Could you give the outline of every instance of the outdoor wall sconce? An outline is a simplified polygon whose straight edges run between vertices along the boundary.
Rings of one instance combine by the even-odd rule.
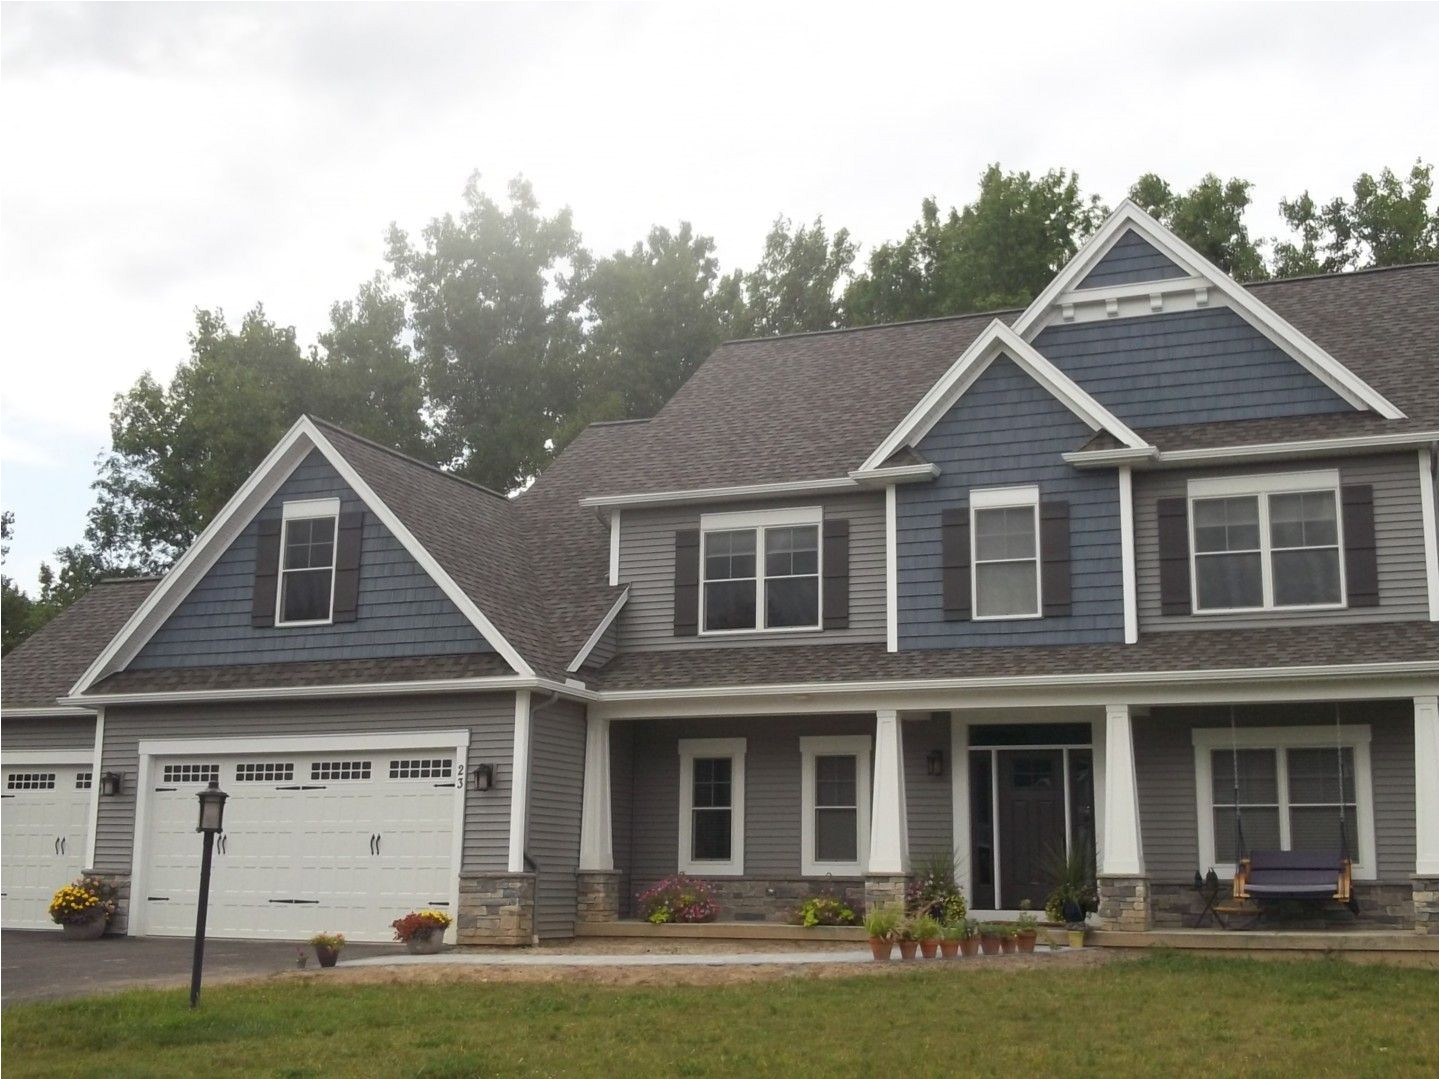
[[[106,772],[101,774],[99,786],[101,795],[106,796],[116,796],[121,793],[122,779],[121,774],[114,772]]]
[[[475,790],[482,792],[490,790],[492,786],[494,775],[494,765],[486,763],[476,764],[474,772]]]
[[[928,775],[935,777],[939,777],[943,775],[944,769],[944,758],[943,751],[939,749],[934,749],[927,752],[925,758]]]

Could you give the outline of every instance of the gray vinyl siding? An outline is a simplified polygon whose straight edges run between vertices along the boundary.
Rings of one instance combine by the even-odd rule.
[[[586,722],[584,706],[573,702],[559,701],[535,710],[532,718],[530,780],[526,852],[536,867],[536,934],[542,938],[573,936],[576,910],[576,872],[578,868]]]
[[[885,569],[884,498],[878,491],[828,497],[798,496],[781,501],[752,501],[692,507],[624,511],[621,517],[619,582],[631,586],[629,600],[617,619],[619,626],[619,648],[626,651],[704,646],[753,645],[759,642],[802,644],[885,640]],[[822,505],[826,519],[848,519],[850,523],[849,627],[843,630],[677,637],[674,633],[675,532],[700,527],[701,514]]]
[[[1144,858],[1148,874],[1158,883],[1189,883],[1199,867],[1194,751],[1191,733],[1193,728],[1228,728],[1231,714],[1226,706],[1153,708],[1149,717],[1134,720],[1134,747]],[[1341,723],[1371,725],[1370,757],[1373,787],[1378,881],[1406,881],[1415,871],[1415,839],[1413,704],[1410,699],[1340,704]],[[1309,704],[1236,706],[1237,726],[1332,725],[1335,721],[1335,706],[1326,702]],[[1351,832],[1352,851],[1357,841]]]
[[[102,770],[122,774],[121,795],[100,799],[96,846],[96,870],[127,874],[132,872],[140,744],[141,740],[336,735],[336,749],[344,748],[343,736],[397,732],[470,729],[467,763],[487,762],[497,766],[493,789],[482,793],[466,785],[462,869],[468,872],[504,872],[507,864],[514,733],[514,694],[400,696],[365,699],[303,700],[175,706],[111,706],[106,710]]]
[[[367,512],[363,531],[356,621],[326,626],[253,628],[251,620],[258,526],[252,521],[129,665],[135,669],[452,654],[491,651],[487,642],[373,513]],[[363,504],[317,450],[300,463],[261,512],[278,514],[285,501],[338,496],[342,512],[363,509]]]
[[[1186,272],[1135,232],[1127,229],[1077,287],[1090,288],[1188,276]]]
[[[898,626],[900,649],[1020,644],[1035,645],[1123,640],[1118,481],[1113,470],[1080,471],[1064,463],[1060,455],[1084,442],[1091,430],[1009,359],[1001,356],[990,367],[921,441],[917,451],[942,470],[934,482],[897,487]],[[1072,609],[1069,616],[991,621],[946,621],[943,610],[941,517],[945,508],[968,503],[970,489],[1038,484],[1041,500],[1065,500],[1070,508]]]
[[[1351,411],[1352,407],[1231,309],[1217,308],[1047,327],[1034,341],[1036,349],[1128,425],[1142,427]]]
[[[612,783],[615,796],[616,865],[627,875],[627,888],[676,873],[678,865],[679,825],[679,739],[744,737],[745,741],[745,878],[801,878],[801,736],[874,734],[874,716],[854,716],[778,717],[629,722],[612,725],[612,751],[629,743],[612,761]],[[903,724],[909,838],[912,854],[922,855],[951,850],[950,779],[927,776],[924,754],[932,748],[942,748],[949,759],[949,723],[927,720]]]
[[[25,752],[48,750],[93,750],[95,734],[95,716],[37,718],[4,717],[0,727],[0,754],[10,751]]]
[[[611,660],[617,654],[619,639],[619,615],[616,620],[608,627],[586,659],[583,665],[583,669],[592,670],[598,670]]]
[[[1352,457],[1321,461],[1301,461],[1189,471],[1136,472],[1134,478],[1137,596],[1141,632],[1180,629],[1190,630],[1204,626],[1249,627],[1365,621],[1427,620],[1428,608],[1419,472],[1413,452],[1370,457]],[[1369,484],[1373,487],[1379,590],[1378,607],[1313,611],[1285,611],[1251,614],[1162,615],[1160,600],[1157,499],[1185,496],[1189,479],[1229,475],[1246,476],[1338,468],[1342,484]]]

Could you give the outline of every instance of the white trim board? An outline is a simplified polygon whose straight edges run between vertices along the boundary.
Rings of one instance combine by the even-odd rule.
[[[1179,467],[1207,463],[1228,464],[1359,453],[1381,450],[1424,449],[1434,444],[1440,435],[1435,431],[1419,432],[1389,432],[1371,435],[1247,444],[1223,447],[1170,450],[1133,451],[1127,448],[1067,452],[1060,455],[1064,461],[1077,467],[1104,467],[1127,464],[1143,468]]]
[[[66,765],[93,764],[93,751],[71,749],[43,750],[0,751],[0,767],[12,767],[45,765],[49,764]]]
[[[69,697],[79,697],[102,677],[125,667],[166,621],[188,593],[202,579],[311,450],[319,450],[340,477],[418,563],[479,632],[519,675],[533,676],[535,672],[478,607],[337,450],[313,421],[303,415],[277,444],[70,689]]]
[[[605,634],[628,600],[630,590],[628,584],[599,622],[594,630],[581,647],[566,669],[568,674],[578,672]]]
[[[1015,333],[1031,341],[1046,327],[1063,295],[1072,291],[1093,269],[1127,229],[1135,232],[1192,277],[1201,278],[1250,324],[1358,410],[1370,409],[1388,419],[1404,419],[1404,413],[1305,335],[1264,304],[1251,293],[1130,200],[1126,198],[1012,325]],[[1117,294],[1104,286],[1083,290],[1102,298]]]
[[[679,810],[677,864],[679,872],[708,877],[735,877],[744,875],[745,819],[745,767],[746,739],[741,738],[678,739],[679,768]],[[692,856],[692,837],[691,820],[694,792],[693,765],[696,758],[728,757],[732,760],[730,801],[731,824],[731,858],[725,861],[695,860]]]
[[[1432,452],[1428,446],[1417,451],[1418,475],[1421,492],[1422,522],[1422,533],[1425,552],[1425,563],[1427,587],[1428,613],[1431,621],[1440,620],[1440,572],[1437,566],[1437,517],[1436,496],[1432,466]]]
[[[1093,431],[1104,430],[1132,450],[1150,450],[1150,445],[1035,349],[1032,345],[999,319],[994,319],[859,467],[861,472],[880,468],[896,452],[904,447],[917,445],[999,356],[1005,355],[1043,388],[1068,408]]]
[[[801,736],[799,740],[801,756],[801,876],[863,876],[868,860],[868,845],[870,829],[871,749],[871,735],[853,735],[849,736]],[[816,814],[815,763],[818,756],[854,756],[856,765],[856,860],[849,862],[822,862],[815,856],[816,828]]]

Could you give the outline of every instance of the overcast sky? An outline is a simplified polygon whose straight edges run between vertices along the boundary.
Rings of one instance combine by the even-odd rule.
[[[497,196],[512,175],[525,173],[547,211],[568,203],[592,251],[628,246],[653,224],[689,220],[715,238],[726,269],[752,263],[776,214],[846,226],[864,244],[901,236],[928,193],[948,204],[968,200],[987,162],[1030,171],[1065,166],[1113,205],[1139,173],[1152,170],[1185,187],[1210,170],[1255,181],[1254,232],[1274,235],[1282,196],[1341,194],[1360,171],[1437,160],[1437,4],[885,4],[865,5],[267,5],[0,4],[0,489],[18,524],[7,570],[27,586],[51,549],[81,538],[96,455],[107,446],[110,400],[146,369],[165,377],[184,356],[195,307],[222,307],[235,319],[258,300],[309,342],[329,309],[381,266],[383,234],[392,219],[411,229],[455,205],[472,169]]]

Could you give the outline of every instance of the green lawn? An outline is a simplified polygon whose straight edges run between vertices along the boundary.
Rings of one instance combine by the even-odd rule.
[[[897,1076],[1014,1075],[1435,1076],[1437,1072],[1437,976],[1432,972],[1320,962],[1266,963],[1153,955],[1134,962],[1020,971],[959,963],[887,977],[787,980],[721,987],[609,988],[579,984],[455,983],[341,986],[316,978],[208,990],[199,1013],[190,1014],[184,992],[140,991],[74,1002],[13,1006],[3,1014],[3,1071],[5,1076]]]

